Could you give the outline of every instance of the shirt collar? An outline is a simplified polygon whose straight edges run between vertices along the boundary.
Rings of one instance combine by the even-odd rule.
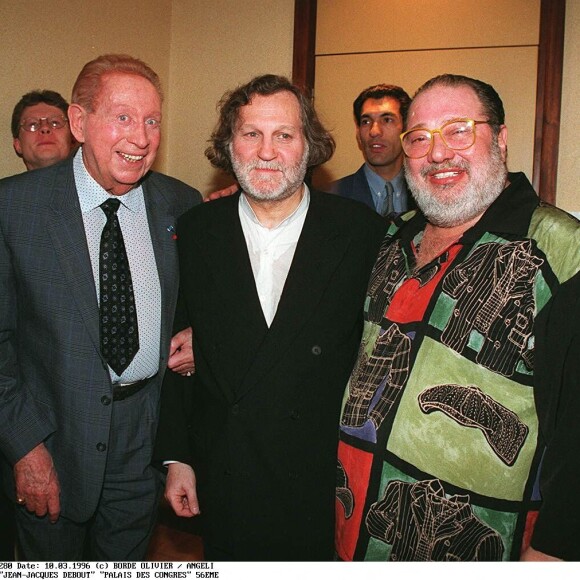
[[[82,213],[87,213],[100,206],[103,202],[112,197],[119,199],[123,205],[133,212],[139,212],[143,207],[143,193],[141,184],[134,188],[122,196],[112,196],[89,174],[85,166],[82,156],[82,147],[79,148],[73,159],[73,169],[75,181]]]
[[[310,192],[308,186],[304,182],[304,192],[300,204],[293,212],[272,230],[287,226],[296,221],[308,210],[310,199]],[[239,199],[239,206],[246,216],[248,218],[255,224],[264,227],[260,222],[247,199],[246,195],[242,192]]]
[[[385,188],[386,180],[379,175],[366,163],[364,165],[364,170],[367,181],[372,191],[377,192],[384,192]],[[399,192],[404,190],[404,173],[402,168],[401,171],[393,178],[389,180],[392,185],[395,192]]]
[[[538,207],[540,200],[524,173],[508,173],[509,184],[485,212],[482,217],[465,235],[467,241],[479,239],[484,232],[489,231],[507,237],[523,237],[527,235],[534,210]]]

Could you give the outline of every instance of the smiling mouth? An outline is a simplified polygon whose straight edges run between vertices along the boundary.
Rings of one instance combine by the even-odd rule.
[[[460,171],[447,171],[443,172],[440,172],[432,174],[431,178],[436,179],[445,179],[449,178],[456,177],[460,174]]]
[[[144,159],[145,155],[130,155],[125,153],[119,152],[118,153],[122,158],[131,163],[135,163],[140,161]]]

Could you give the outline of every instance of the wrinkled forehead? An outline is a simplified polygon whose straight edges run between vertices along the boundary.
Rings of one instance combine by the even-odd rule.
[[[476,120],[481,120],[483,113],[483,107],[478,97],[470,86],[454,86],[436,85],[422,92],[414,98],[408,112],[406,125],[408,129],[420,126],[432,128],[437,127],[450,120],[461,118],[472,118]]]
[[[239,108],[237,118],[237,127],[247,124],[274,124],[292,126],[298,129],[302,129],[302,122],[300,112],[300,105],[295,95],[288,91],[281,91],[271,94],[265,95],[257,94],[253,95],[249,103]]]
[[[162,100],[158,90],[150,80],[139,74],[119,71],[111,71],[102,75],[94,98],[93,105],[95,109],[104,104],[121,103],[128,102],[141,105],[153,101],[160,109]]]

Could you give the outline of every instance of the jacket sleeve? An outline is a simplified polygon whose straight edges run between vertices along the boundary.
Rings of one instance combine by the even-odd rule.
[[[535,374],[536,405],[540,424],[540,431],[546,446],[541,468],[540,483],[542,502],[531,543],[534,549],[565,560],[580,561],[580,301],[580,273],[559,288],[556,294],[537,319]]]
[[[15,463],[56,430],[49,414],[31,395],[25,384],[21,370],[18,365],[17,342],[19,340],[17,324],[18,318],[18,309],[25,307],[18,301],[18,281],[12,261],[13,250],[8,243],[4,223],[0,223],[0,242],[0,449],[11,464]],[[3,217],[8,220],[5,209],[2,207]],[[6,192],[0,187],[0,195],[5,196]]]

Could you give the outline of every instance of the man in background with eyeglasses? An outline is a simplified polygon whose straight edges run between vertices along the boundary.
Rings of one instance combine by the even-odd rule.
[[[564,212],[541,203],[524,173],[507,173],[507,132],[502,101],[491,85],[459,75],[441,75],[425,83],[416,93],[406,119],[407,131],[401,135],[407,180],[421,212],[404,215],[391,224],[371,276],[365,304],[365,329],[358,358],[345,393],[340,428],[337,499],[337,553],[341,560],[412,560],[416,561],[580,559],[580,460],[580,332],[580,223]]]
[[[76,148],[77,143],[70,130],[68,122],[68,102],[58,93],[51,90],[35,90],[24,95],[16,105],[12,115],[11,128],[13,136],[13,146],[18,156],[22,158],[28,170],[46,167],[69,157]]]
[[[403,128],[404,118],[411,102],[409,95],[399,86],[387,84],[381,84],[365,88],[353,102],[353,111],[356,133],[356,140],[365,162],[355,173],[346,176],[330,184],[329,190],[339,195],[363,202],[381,215],[392,218],[396,215],[415,208],[415,204],[408,191],[403,172],[403,153],[399,136]]]

